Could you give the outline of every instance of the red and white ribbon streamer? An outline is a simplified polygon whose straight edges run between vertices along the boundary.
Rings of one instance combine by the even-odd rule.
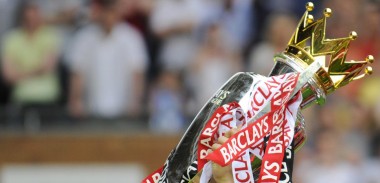
[[[292,73],[263,79],[250,89],[250,92],[241,99],[239,103],[234,102],[218,108],[207,123],[199,138],[198,149],[198,173],[203,169],[201,183],[208,182],[212,176],[212,168],[210,160],[224,166],[232,163],[232,172],[234,176],[234,182],[253,182],[253,178],[250,165],[250,156],[249,152],[263,160],[259,180],[260,183],[273,182],[278,182],[280,174],[282,158],[286,147],[290,145],[293,139],[297,111],[301,103],[302,97],[298,91],[309,81],[321,66],[320,62],[313,62],[304,72],[297,74]],[[243,124],[243,128],[219,148],[211,154],[207,154],[207,150],[211,149],[212,145],[217,138],[230,129],[238,124]],[[166,167],[169,157],[165,165],[147,177],[141,182],[148,183],[157,183],[166,178]],[[264,137],[270,135],[266,148],[264,150]],[[239,169],[240,164],[245,168]],[[239,171],[248,169],[250,171]]]
[[[198,157],[200,157],[198,160],[198,170],[203,167],[203,171],[200,180],[201,183],[210,181],[212,174],[212,165],[205,157],[207,156],[207,152],[211,147],[215,140],[216,141],[218,137],[222,136],[228,131],[241,125],[243,129],[247,126],[246,122],[246,118],[239,104],[234,102],[234,103],[227,104],[222,106],[217,109],[212,117],[206,124],[206,125],[200,136],[198,147]],[[246,150],[243,155],[239,157],[236,161],[232,162],[232,171],[233,177],[235,182],[253,182],[254,178],[252,174],[250,160],[249,150]]]
[[[247,128],[240,131],[234,135],[225,143],[217,150],[207,156],[206,159],[212,160],[223,166],[229,164],[239,156],[244,150],[257,147],[267,134],[272,134],[277,131],[280,125],[285,125],[284,119],[285,117],[284,113],[288,102],[295,87],[297,83],[298,78],[298,74],[286,74],[282,76],[284,76],[286,81],[281,83],[280,87],[275,90],[273,96],[270,100],[271,104],[270,112],[265,114],[257,120],[249,125]]]
[[[161,178],[161,176],[164,166],[161,167],[149,175],[143,180],[142,179],[142,183],[158,183]]]
[[[270,163],[279,163],[278,171],[280,174],[281,165],[285,147],[289,146],[294,133],[294,129],[295,117],[291,114],[296,114],[302,98],[299,94],[295,100],[288,102],[292,96],[298,80],[298,74],[286,74],[284,75],[271,77],[258,83],[249,93],[249,97],[244,96],[240,103],[245,107],[244,112],[240,112],[244,110],[236,103],[227,104],[217,109],[212,118],[206,124],[205,128],[200,136],[198,150],[199,154],[198,165],[198,172],[207,160],[211,160],[223,166],[225,166],[232,163],[232,172],[235,182],[254,182],[250,165],[251,159],[249,153],[250,151],[259,157],[263,155],[263,144],[264,138],[267,134],[271,134],[267,148],[268,150],[264,157],[267,167],[263,164],[261,177],[267,178],[264,174],[273,169]],[[250,121],[260,110],[261,112],[269,101],[270,103],[270,112],[249,125],[244,124],[243,129],[233,136],[217,150],[209,155],[203,154],[200,152],[206,152],[213,144],[210,137],[218,130],[224,131],[221,125],[223,121],[227,121],[231,124],[237,125],[231,119],[241,118]],[[201,183],[206,183],[211,177],[212,170],[209,162],[202,173],[201,179]],[[225,114],[232,114],[235,118],[222,119]],[[278,181],[279,175],[273,173],[268,175],[273,175]],[[214,142],[218,136],[214,136]],[[205,138],[205,134],[210,135]],[[276,173],[277,169],[272,170]]]

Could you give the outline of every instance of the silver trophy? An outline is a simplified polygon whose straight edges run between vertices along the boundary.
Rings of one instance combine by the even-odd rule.
[[[300,108],[303,109],[315,103],[320,104],[325,103],[326,95],[354,80],[356,80],[372,73],[372,68],[366,65],[374,61],[373,56],[369,55],[365,61],[346,61],[345,59],[350,41],[355,39],[357,36],[355,32],[351,32],[348,38],[329,39],[325,38],[326,19],[332,15],[331,9],[326,8],[324,12],[324,17],[315,21],[313,16],[308,13],[313,10],[314,6],[311,2],[306,4],[306,11],[301,19],[295,32],[291,38],[285,51],[279,54],[274,57],[275,64],[269,76],[279,75],[291,72],[304,72],[313,62],[319,62],[322,67],[309,78],[305,78],[309,81],[301,89],[303,101]],[[196,174],[200,175],[201,171],[197,170],[197,158],[198,142],[199,136],[207,121],[218,107],[233,102],[239,102],[249,89],[265,77],[251,72],[240,72],[231,77],[204,106],[194,119],[178,144],[167,159],[161,177],[160,181],[173,183],[182,182],[189,182]],[[293,141],[293,147],[292,151],[300,149],[304,143],[306,138],[304,119],[299,111],[297,118],[295,129],[295,135]],[[260,171],[260,160],[255,159],[252,163],[252,170],[256,180]]]

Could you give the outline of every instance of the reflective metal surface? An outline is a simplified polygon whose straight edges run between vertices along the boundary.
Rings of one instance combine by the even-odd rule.
[[[198,114],[193,121],[190,126],[187,130],[177,146],[173,154],[169,160],[167,176],[169,183],[175,183],[180,182],[182,176],[186,170],[193,162],[197,160],[197,145],[200,134],[205,125],[205,124],[214,112],[216,108],[225,104],[236,101],[239,102],[242,98],[249,90],[251,86],[257,84],[257,82],[263,78],[263,76],[252,73],[237,73],[228,80],[205,105]],[[223,97],[220,96],[221,93],[224,93]]]
[[[355,39],[358,35],[354,32],[351,32],[348,38],[328,39],[325,32],[327,18],[332,15],[332,10],[326,7],[323,18],[315,21],[313,16],[309,14],[314,8],[313,3],[307,3],[306,7],[306,11],[301,20],[287,47],[284,52],[275,56],[276,63],[270,74],[270,76],[293,72],[304,72],[312,63],[320,63],[323,67],[316,72],[301,89],[303,100],[301,104],[301,110],[315,103],[321,104],[325,103],[326,95],[354,80],[356,80],[372,73],[372,68],[366,65],[374,61],[373,56],[368,56],[365,61],[345,61],[350,41]],[[215,109],[224,104],[236,101],[239,102],[252,86],[264,77],[253,73],[237,73],[221,87],[212,98],[208,101],[195,118],[174,151],[168,159],[166,178],[167,182],[174,183],[180,182],[181,178],[189,167],[197,160],[197,141],[202,130]],[[296,151],[304,144],[306,137],[304,126],[304,119],[300,113],[298,113],[294,139],[294,147]],[[260,162],[252,164],[255,177],[257,177],[260,169]],[[330,54],[330,60],[326,60],[328,57]]]

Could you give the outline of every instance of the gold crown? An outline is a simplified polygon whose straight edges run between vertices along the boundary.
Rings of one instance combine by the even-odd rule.
[[[314,4],[310,2],[306,4],[306,11],[298,25],[296,30],[289,42],[285,52],[297,58],[298,62],[305,68],[315,61],[320,62],[323,67],[316,74],[319,81],[326,93],[330,93],[336,89],[345,85],[354,80],[362,78],[366,75],[372,74],[372,68],[366,65],[374,61],[374,57],[371,55],[367,56],[366,61],[347,61],[345,60],[349,45],[351,40],[358,38],[356,32],[352,31],[347,38],[329,39],[325,37],[326,19],[332,15],[332,11],[329,7],[324,10],[324,17],[315,21],[313,16],[308,13],[314,9]],[[331,59],[327,60],[329,55]],[[328,65],[326,66],[326,61],[328,61]]]

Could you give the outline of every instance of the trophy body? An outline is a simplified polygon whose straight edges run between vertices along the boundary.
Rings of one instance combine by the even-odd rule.
[[[246,95],[250,88],[256,84],[263,76],[249,72],[242,72],[236,74],[229,79],[204,106],[201,110],[196,116],[180,141],[176,148],[171,155],[168,160],[167,173],[167,178],[168,182],[172,183],[176,182],[180,182],[184,173],[197,159],[197,148],[198,140],[199,136],[205,125],[208,120],[217,108],[225,104],[232,102],[238,102]]]
[[[365,61],[346,61],[345,59],[350,41],[354,40],[357,36],[355,32],[351,32],[348,38],[326,39],[325,37],[326,19],[332,15],[331,9],[326,8],[324,12],[324,17],[315,21],[313,16],[309,14],[313,9],[314,5],[311,3],[307,3],[305,13],[301,19],[295,32],[289,41],[288,46],[283,53],[274,56],[275,64],[269,76],[274,76],[292,72],[303,73],[309,73],[300,78],[304,81],[299,86],[296,91],[300,91],[302,95],[302,102],[296,108],[304,109],[314,103],[320,104],[324,104],[327,95],[350,82],[361,78],[372,73],[372,68],[366,65],[374,61],[373,56],[369,55]],[[252,92],[252,88],[266,77],[250,72],[240,72],[231,77],[204,106],[194,119],[176,147],[169,156],[163,168],[158,170],[158,175],[153,182],[185,183],[191,181],[194,176],[200,174],[202,170],[198,170],[197,162],[198,158],[198,144],[199,138],[208,121],[219,107],[225,104],[235,102],[240,104],[246,96]],[[304,127],[304,120],[299,110],[296,119],[292,119],[292,124],[294,124],[294,135],[292,143],[288,148],[291,149],[291,153],[298,150],[303,144],[306,138]],[[247,163],[251,162],[252,174],[255,179],[262,178],[260,169],[268,169],[263,167],[260,159],[256,158],[252,161],[247,159]],[[272,135],[268,132],[261,139],[270,144],[267,137]],[[286,182],[291,182],[292,161],[291,161],[290,174]],[[276,182],[283,179],[277,173],[275,178]],[[237,154],[234,160],[243,155]],[[260,121],[256,121],[247,122],[253,124]],[[283,162],[287,163],[286,155]],[[151,182],[146,178],[144,182]],[[253,117],[262,117],[257,114]],[[313,71],[308,69],[316,67]]]
[[[233,102],[239,103],[244,96],[250,93],[250,88],[257,84],[261,80],[266,77],[261,75],[250,72],[240,72],[231,77],[209,100],[196,116],[180,141],[176,148],[172,153],[168,160],[168,165],[167,178],[169,182],[180,182],[188,168],[197,161],[198,140],[200,134],[208,120],[218,107]],[[294,149],[297,150],[303,145],[306,139],[306,136],[304,128],[304,119],[300,112],[297,117],[295,132]],[[281,61],[277,61],[270,75],[271,76],[283,74],[292,72],[296,72],[296,69]],[[304,93],[303,96],[307,99],[300,105],[304,107],[308,106],[317,100],[317,93],[311,93],[310,84],[309,84],[303,88]],[[254,166],[252,167],[256,179],[260,171],[260,166]],[[187,178],[191,179],[191,175]]]

